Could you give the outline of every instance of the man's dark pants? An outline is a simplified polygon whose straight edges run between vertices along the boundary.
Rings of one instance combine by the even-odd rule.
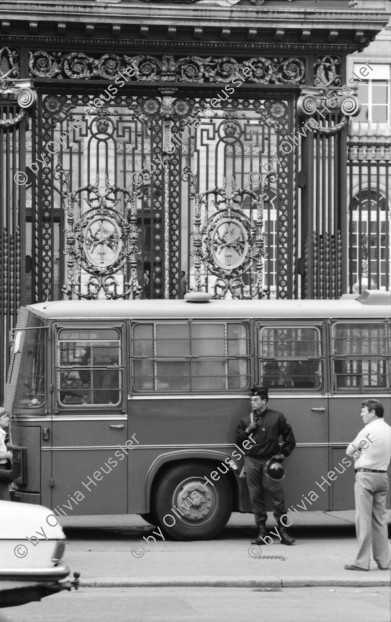
[[[284,492],[280,482],[270,480],[263,472],[267,460],[257,459],[246,456],[245,461],[246,474],[247,482],[252,508],[257,526],[262,524],[266,524],[267,516],[265,495],[269,493],[272,501],[273,509],[273,513],[278,525],[280,519],[286,512]]]

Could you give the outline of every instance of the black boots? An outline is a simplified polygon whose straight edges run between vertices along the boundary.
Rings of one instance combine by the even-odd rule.
[[[280,524],[277,528],[279,532],[281,540],[281,543],[287,545],[291,545],[295,543],[295,539],[290,535],[288,533],[285,528],[285,527]]]
[[[252,540],[251,544],[258,545],[266,544],[265,543],[264,538],[268,535],[268,531],[267,531],[265,523],[260,523],[258,526],[258,533],[255,539]]]
[[[295,543],[295,539],[287,532],[285,527],[280,524],[269,532],[266,528],[266,524],[261,522],[258,526],[258,533],[255,539],[252,540],[251,544],[256,545],[267,545],[273,543],[272,536],[278,537],[281,543],[287,545],[291,545]]]

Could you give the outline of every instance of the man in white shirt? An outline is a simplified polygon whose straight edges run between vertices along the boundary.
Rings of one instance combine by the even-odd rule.
[[[386,499],[389,486],[387,472],[391,457],[391,428],[384,420],[384,407],[377,399],[369,399],[362,403],[361,415],[365,426],[346,450],[346,454],[354,459],[356,476],[355,486],[356,532],[359,548],[355,561],[351,564],[344,565],[346,570],[368,571],[370,563],[371,545],[374,559],[380,569],[385,570],[389,568],[391,559],[388,541],[388,535],[386,511]]]

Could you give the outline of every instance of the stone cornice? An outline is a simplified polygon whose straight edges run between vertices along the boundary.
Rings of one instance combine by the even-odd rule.
[[[18,44],[27,44],[33,49],[40,49],[44,45],[45,49],[58,48],[60,43],[62,49],[75,49],[75,45],[82,46],[84,50],[94,50],[98,45],[104,47],[107,51],[125,48],[130,51],[143,50],[147,48],[154,53],[182,53],[186,52],[190,54],[202,51],[227,54],[227,46],[225,42],[214,41],[196,42],[182,41],[134,40],[130,41],[127,39],[112,41],[105,39],[99,39],[63,38],[43,36],[39,37],[27,36],[3,36],[1,38],[3,46],[14,46]],[[279,52],[284,53],[292,52],[305,54],[316,53],[351,54],[358,50],[356,45],[346,43],[342,44],[310,43],[305,44],[299,43],[292,43],[288,41],[284,43],[273,43],[272,48],[270,43],[262,43],[234,42],[230,45],[230,53],[251,52],[275,53]]]
[[[390,14],[384,2],[384,11],[363,9],[329,9],[289,5],[280,8],[264,6],[242,5],[228,8],[224,7],[204,5],[182,5],[131,3],[127,2],[115,3],[90,1],[86,2],[65,0],[60,1],[30,2],[19,0],[8,1],[3,0],[0,10],[0,19],[18,22],[28,22],[36,20],[40,23],[53,22],[63,19],[70,24],[92,22],[97,26],[117,23],[122,24],[153,23],[157,25],[184,26],[193,26],[200,23],[207,27],[219,27],[223,24],[227,24],[232,28],[255,27],[263,29],[282,25],[286,28],[299,27],[322,29],[335,28],[354,30],[358,28],[381,29],[386,25]]]
[[[305,22],[306,27],[313,26],[318,28],[343,25],[349,29],[356,28],[358,24],[369,27],[384,27],[389,19],[390,11],[373,10],[306,8],[302,7],[272,8],[251,6],[221,7],[210,7],[206,5],[174,5],[116,4],[97,3],[93,2],[80,5],[76,2],[8,2],[3,0],[0,10],[0,18],[21,21],[39,20],[41,22],[51,22],[63,18],[70,23],[83,22],[87,23],[93,20],[95,24],[130,23],[145,22],[172,25],[192,25],[196,22],[202,22],[206,25],[219,26],[225,22],[234,27],[264,26],[282,22],[287,27]]]
[[[3,44],[20,41],[45,45],[62,45],[104,46],[105,49],[126,46],[167,50],[188,46],[191,51],[223,48],[231,45],[238,50],[283,50],[285,45],[291,45],[294,51],[327,50],[334,53],[350,53],[363,49],[388,22],[389,15],[384,4],[384,11],[352,8],[317,8],[284,3],[287,8],[247,5],[235,5],[229,8],[196,4],[152,4],[124,2],[119,3],[63,0],[59,2],[27,2],[20,0],[9,1],[4,0],[0,9],[0,34]]]

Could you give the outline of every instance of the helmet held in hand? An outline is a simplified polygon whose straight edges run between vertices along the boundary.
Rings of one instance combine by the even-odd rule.
[[[265,470],[266,474],[271,480],[276,481],[281,481],[285,476],[285,470],[281,462],[275,459],[276,458],[272,458],[265,464]]]

